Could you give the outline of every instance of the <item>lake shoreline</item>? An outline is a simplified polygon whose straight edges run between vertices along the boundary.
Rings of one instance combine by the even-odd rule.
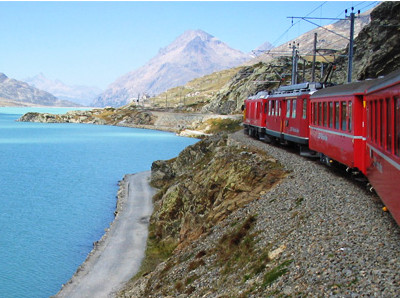
[[[117,291],[138,271],[143,258],[147,240],[149,219],[152,213],[152,198],[155,190],[149,186],[150,171],[125,175],[120,184],[117,197],[118,197],[114,220],[100,240],[95,242],[92,250],[88,255],[85,261],[81,264],[68,282],[62,286],[61,290],[53,297],[84,297],[88,296],[105,297]]]

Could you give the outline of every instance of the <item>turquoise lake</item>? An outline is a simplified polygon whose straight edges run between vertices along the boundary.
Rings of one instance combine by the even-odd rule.
[[[30,110],[57,113],[64,113],[69,109],[0,108],[0,236],[0,297],[48,297],[57,293],[60,289],[62,284],[67,282],[92,249],[95,241],[99,240],[114,217],[118,184],[125,174],[150,170],[152,162],[156,160],[173,158],[187,146],[196,143],[196,139],[178,137],[171,133],[120,127],[77,124],[48,124],[15,122],[21,115]]]

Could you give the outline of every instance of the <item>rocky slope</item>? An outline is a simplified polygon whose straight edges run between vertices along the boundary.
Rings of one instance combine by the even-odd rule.
[[[355,41],[354,70],[355,74],[354,78],[360,80],[371,78],[376,78],[379,76],[386,75],[391,72],[400,68],[400,2],[392,1],[384,2],[371,12],[371,23],[362,30]]]
[[[0,105],[4,105],[6,106],[10,105],[31,106],[77,106],[77,104],[67,101],[57,99],[56,97],[49,93],[35,88],[24,82],[9,78],[4,74],[0,72]]]
[[[304,158],[289,150],[268,145],[238,132],[229,136],[214,136],[187,148],[174,160],[154,162],[152,169],[152,182],[161,189],[154,199],[155,211],[151,219],[150,237],[148,243],[147,257],[139,274],[127,284],[117,297],[322,297],[326,296],[345,297],[371,296],[380,297],[395,297],[400,290],[400,285],[397,274],[400,263],[400,230],[389,214],[382,211],[382,203],[361,184],[355,182],[341,172]]]
[[[93,106],[121,106],[127,104],[144,93],[154,95],[176,86],[182,85],[194,78],[202,76],[220,70],[233,67],[238,65],[250,58],[250,56],[232,48],[216,38],[205,32],[200,30],[191,30],[184,33],[168,46],[160,50],[157,56],[152,59],[142,67],[127,74],[121,77],[111,84],[107,90],[102,94],[98,98],[93,104]]]

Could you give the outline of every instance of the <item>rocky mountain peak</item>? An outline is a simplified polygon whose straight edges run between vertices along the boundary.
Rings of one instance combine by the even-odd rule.
[[[8,79],[8,78],[4,73],[0,73],[0,83],[1,83]]]

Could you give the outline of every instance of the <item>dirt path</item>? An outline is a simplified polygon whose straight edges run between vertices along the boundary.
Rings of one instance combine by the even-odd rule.
[[[150,216],[152,212],[152,198],[154,191],[148,183],[151,172],[147,171],[131,175],[126,175],[124,179],[125,183],[124,188],[125,196],[122,196],[122,207],[106,235],[99,243],[82,266],[77,271],[71,279],[60,291],[55,297],[112,297],[117,290],[136,273],[139,268],[145,250],[148,232],[148,224]]]

